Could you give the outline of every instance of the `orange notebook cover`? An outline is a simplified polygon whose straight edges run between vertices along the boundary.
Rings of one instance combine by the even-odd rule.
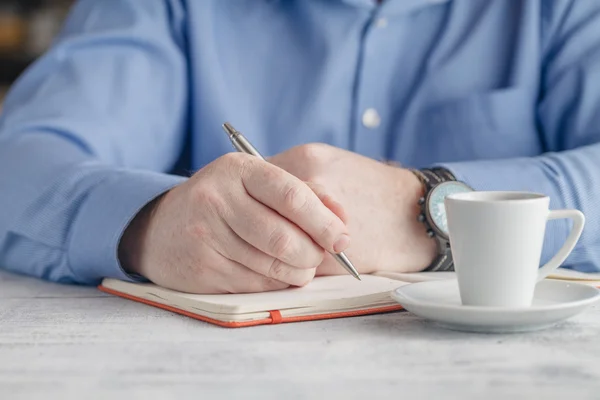
[[[247,327],[251,326],[349,317],[396,311],[403,308],[388,295],[392,290],[405,284],[404,282],[389,278],[363,275],[363,280],[359,282],[350,276],[339,276],[317,277],[308,286],[301,288],[292,288],[273,292],[242,294],[196,295],[169,290],[150,283],[132,283],[106,278],[98,288],[104,292],[187,316],[198,320],[229,328]]]

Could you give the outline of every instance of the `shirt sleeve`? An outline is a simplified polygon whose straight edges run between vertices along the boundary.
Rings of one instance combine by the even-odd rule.
[[[542,69],[542,94],[537,107],[540,133],[548,147],[548,151],[538,157],[513,159],[448,163],[442,165],[454,173],[457,178],[469,184],[476,190],[522,190],[539,192],[550,196],[552,209],[573,208],[581,210],[586,216],[586,226],[578,244],[566,262],[565,266],[587,272],[600,270],[600,165],[600,4],[596,2],[565,1],[561,2],[542,2],[543,12],[543,33],[545,45]],[[542,259],[545,263],[564,243],[571,227],[567,219],[548,222]]]
[[[50,50],[24,73],[8,93],[0,123],[0,267],[54,281],[88,284],[96,284],[105,277],[133,280],[137,278],[124,273],[117,257],[118,243],[127,224],[146,203],[186,179],[164,173],[174,165],[182,149],[187,113],[187,63],[182,52],[184,13],[177,1],[149,0],[84,0],[76,3],[61,34]]]

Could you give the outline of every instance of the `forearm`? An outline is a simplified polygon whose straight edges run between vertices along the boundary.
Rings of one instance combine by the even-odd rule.
[[[182,46],[183,24],[181,2],[165,0],[136,1],[132,0],[105,1],[81,0],[74,5],[64,29],[49,51],[37,60],[12,87],[5,101],[0,126],[0,267],[57,281],[96,283],[103,277],[117,277],[127,279],[117,259],[117,246],[126,225],[148,201],[185,179],[160,173],[171,169],[182,149],[187,120],[187,68]]]
[[[558,153],[549,153],[537,157],[501,160],[478,161],[443,164],[459,179],[469,184],[477,190],[518,190],[538,192],[550,196],[552,209],[572,208],[581,210],[587,217],[586,227],[576,248],[567,260],[565,265],[584,271],[600,271],[600,207],[597,200],[600,196],[600,143]],[[566,220],[548,222],[542,260],[548,260],[562,246],[571,228]]]
[[[104,277],[131,279],[122,269],[117,256],[118,243],[126,226],[141,208],[160,193],[181,182],[184,178],[149,172],[120,169],[101,164],[75,144],[53,133],[41,132],[0,139],[0,266],[14,271],[55,281],[94,284]]]

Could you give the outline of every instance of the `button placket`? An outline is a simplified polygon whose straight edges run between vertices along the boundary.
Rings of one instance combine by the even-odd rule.
[[[354,138],[354,149],[367,156],[377,159],[381,158],[386,143],[384,125],[385,105],[381,104],[382,96],[380,89],[382,82],[378,81],[377,54],[372,54],[379,51],[378,41],[381,35],[386,34],[389,22],[386,16],[376,15],[372,20],[363,38],[361,51],[363,55],[363,61],[361,65],[359,84],[356,94],[356,110],[358,122]]]

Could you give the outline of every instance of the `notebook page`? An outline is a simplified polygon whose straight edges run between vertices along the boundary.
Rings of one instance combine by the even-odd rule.
[[[260,293],[238,294],[198,295],[183,293],[146,283],[131,283],[107,278],[103,283],[105,287],[115,290],[151,300],[157,297],[174,306],[184,306],[215,313],[231,314],[255,312],[326,305],[331,302],[341,304],[346,298],[351,305],[360,304],[362,296],[367,306],[373,294],[387,293],[405,284],[401,281],[366,275],[361,276],[362,282],[348,275],[336,276],[317,277],[307,286],[300,288],[290,288],[278,291]]]
[[[586,273],[565,268],[559,268],[548,275],[548,278],[569,280],[578,281],[600,281],[600,273]]]
[[[438,272],[425,272],[407,273],[399,272],[383,271],[372,274],[375,276],[385,277],[391,279],[396,279],[405,282],[413,283],[426,281],[446,279],[456,279],[456,273],[448,271]],[[579,281],[600,282],[600,273],[586,273],[564,268],[559,268],[548,276],[548,278],[575,281]]]
[[[455,272],[446,271],[438,272],[419,272],[407,273],[403,272],[381,271],[382,272],[377,272],[371,275],[388,278],[410,283],[414,283],[426,281],[448,279],[455,279],[456,277]]]

